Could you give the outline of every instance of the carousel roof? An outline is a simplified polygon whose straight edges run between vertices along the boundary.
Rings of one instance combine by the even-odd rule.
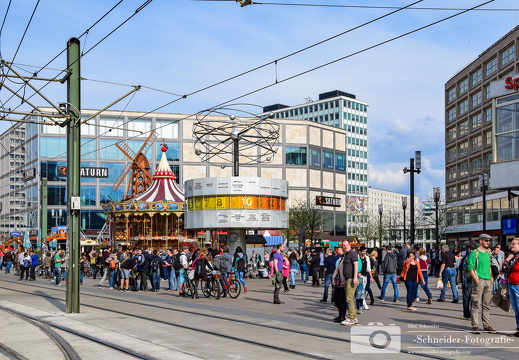
[[[176,177],[168,163],[165,153],[168,147],[164,146],[162,148],[162,158],[152,178],[152,184],[145,192],[132,199],[132,201],[154,202],[159,201],[163,201],[184,202],[185,200],[184,194],[179,190],[175,181]]]

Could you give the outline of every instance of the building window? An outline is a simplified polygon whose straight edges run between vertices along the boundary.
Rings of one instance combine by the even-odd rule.
[[[334,169],[334,162],[333,164],[334,153],[330,151],[323,151],[323,168],[328,169]]]
[[[451,187],[450,189],[449,187],[447,191],[449,200],[452,200],[457,198],[457,194],[456,187]]]
[[[464,92],[468,90],[468,79],[465,79],[459,83],[459,93],[460,95]]]
[[[468,163],[464,163],[459,165],[459,171],[460,177],[468,175]]]
[[[482,136],[480,135],[471,139],[471,144],[473,152],[474,151],[480,149],[482,146]]]
[[[452,88],[448,90],[448,102],[450,102],[456,99],[456,87],[452,87]]]
[[[336,153],[335,156],[335,170],[340,171],[345,171],[346,163],[346,155],[343,153]]]
[[[480,114],[477,115],[472,117],[472,129],[475,129],[481,126],[482,124],[482,115]]]
[[[486,64],[486,76],[488,76],[492,74],[497,71],[497,58],[498,57],[494,58]]]
[[[484,89],[485,93],[485,100],[489,100],[490,98],[490,86],[486,86]]]
[[[455,120],[456,118],[456,107],[454,107],[448,110],[448,120],[449,122]]]
[[[448,156],[448,161],[451,161],[456,159],[457,151],[456,152],[456,147],[454,147],[447,150]]]
[[[67,158],[67,138],[41,137],[40,142],[40,157],[63,158]]]
[[[492,108],[488,108],[486,109],[485,110],[485,116],[486,122],[490,122],[492,119]]]
[[[286,153],[285,157],[286,161],[286,165],[306,165],[307,163],[307,151],[306,147],[288,147],[288,145],[285,149]]]
[[[448,141],[451,141],[456,139],[457,131],[456,132],[456,127],[453,127],[447,130]]]
[[[66,205],[67,203],[67,197],[66,186],[48,186],[48,205]]]
[[[489,168],[492,162],[492,154],[487,154],[485,157],[485,162],[486,168]]]
[[[508,63],[513,61],[515,58],[515,45],[512,45],[501,53],[501,62],[502,66],[504,66]]]
[[[487,131],[486,133],[485,131],[485,144],[486,146],[491,145],[492,141],[492,135],[491,131]]]
[[[448,180],[455,180],[457,175],[457,171],[456,167],[452,167],[450,168],[449,168],[447,172],[448,172]]]
[[[468,196],[469,194],[469,188],[468,184],[462,184],[459,186],[460,190],[460,197]]]
[[[473,95],[472,96],[472,107],[475,107],[482,103],[482,93],[480,90],[479,92]]]
[[[472,160],[472,172],[474,173],[482,170],[482,158],[477,158],[479,159]]]
[[[468,133],[468,120],[465,121],[459,124],[459,132],[460,136],[462,136]]]
[[[472,194],[477,194],[481,192],[480,184],[479,183],[479,179],[475,180],[474,180],[471,182]]]
[[[472,86],[473,86],[479,83],[482,79],[482,69],[479,69],[473,73],[472,74]]]
[[[459,104],[459,114],[461,115],[468,111],[468,100],[466,100]]]
[[[468,141],[465,141],[459,145],[459,153],[460,157],[466,155],[468,152]]]
[[[165,154],[168,161],[179,161],[180,159],[180,143],[176,142],[172,142],[167,144],[168,148]],[[161,152],[162,145],[157,143],[156,160],[160,161],[162,157],[162,150]],[[141,144],[142,146],[142,142],[138,141],[137,144]]]
[[[80,191],[81,199],[81,205],[90,206],[95,206],[96,204],[96,187],[94,186],[82,186]]]
[[[317,167],[321,167],[321,150],[311,148],[310,151],[310,166]]]

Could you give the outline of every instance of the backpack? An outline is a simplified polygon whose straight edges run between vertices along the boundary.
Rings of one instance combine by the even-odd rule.
[[[491,256],[491,270],[492,276],[494,280],[498,277],[500,272],[499,269],[499,264],[497,259],[493,256]]]
[[[116,263],[115,259],[111,258],[109,261],[109,268],[111,269],[115,269],[116,267]]]
[[[153,258],[150,265],[152,271],[158,271],[160,266],[160,262],[158,258]]]
[[[180,254],[177,254],[173,256],[173,262],[172,260],[173,268],[174,270],[178,270],[182,269],[182,266],[180,260]]]
[[[25,267],[29,267],[30,265],[30,263],[28,259],[24,259],[23,266]]]
[[[245,259],[242,257],[238,258],[237,257],[235,261],[236,269],[237,271],[241,272],[245,271],[245,264],[246,266]]]
[[[194,262],[194,274],[196,278],[203,278],[205,277],[207,273],[206,270],[205,261],[199,258],[196,258]]]
[[[221,272],[222,273],[226,273],[230,270],[227,267],[227,263],[224,258],[223,255],[217,255],[214,259],[215,264],[215,268]]]

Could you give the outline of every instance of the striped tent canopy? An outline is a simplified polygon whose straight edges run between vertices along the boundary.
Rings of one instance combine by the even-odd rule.
[[[153,176],[152,186],[143,193],[134,198],[133,201],[140,202],[172,201],[175,202],[184,202],[185,200],[184,194],[179,190],[175,181],[176,177],[168,163],[165,153],[163,150],[160,163]]]

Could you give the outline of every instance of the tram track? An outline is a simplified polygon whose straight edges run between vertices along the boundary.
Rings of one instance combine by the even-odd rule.
[[[255,323],[257,322],[242,319],[238,319],[211,313],[211,320],[225,321],[231,324],[241,324],[261,328],[267,328],[274,331],[283,333],[288,332],[311,337],[315,340],[327,340],[341,344],[352,342],[348,339],[329,335],[310,332],[292,328],[288,329],[278,326],[273,329],[272,324]],[[296,350],[265,343],[227,334],[210,333],[210,335],[218,337],[223,337],[239,342],[243,342],[263,348],[274,349],[281,352],[295,355],[307,358],[328,360],[328,358]],[[165,306],[157,302],[147,303],[131,300],[125,297],[123,302],[166,311],[176,313],[188,314],[192,316],[201,316],[200,310],[189,310],[184,307],[177,309]],[[208,334],[208,330],[193,326],[163,320],[164,314],[159,319],[148,316],[141,316],[137,314],[132,314],[133,317],[159,324],[180,328],[198,333]],[[428,354],[418,354],[402,349],[400,353],[427,358],[441,360],[445,360],[450,359],[438,355]],[[64,300],[50,295],[34,294],[33,292],[3,287],[0,288],[17,292],[34,295],[49,299],[62,301]],[[83,303],[82,306],[123,315],[129,315],[125,312],[111,309],[109,311],[105,305],[104,307]],[[101,298],[110,301],[120,302],[121,298],[116,298],[104,295],[92,294],[86,292],[81,295],[88,296],[97,299]],[[31,284],[31,288],[35,286],[44,289],[49,289],[48,287]],[[233,325],[226,325],[231,328]],[[181,304],[174,304],[181,306]],[[281,336],[287,336],[282,334]]]
[[[156,358],[148,356],[144,354],[136,352],[132,350],[92,336],[80,332],[70,328],[54,324],[48,321],[43,320],[0,305],[0,310],[1,310],[26,321],[39,329],[51,339],[58,347],[66,360],[81,360],[81,356],[76,351],[62,336],[55,332],[52,328],[55,328],[65,332],[94,342],[104,346],[139,359],[156,360]],[[17,359],[28,359],[13,349],[4,349]]]

